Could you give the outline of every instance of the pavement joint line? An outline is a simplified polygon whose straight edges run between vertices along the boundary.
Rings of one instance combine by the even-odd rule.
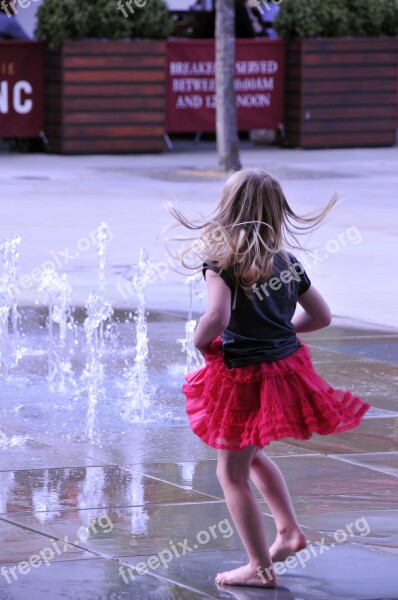
[[[34,467],[20,468],[22,469],[16,468],[10,468],[6,469],[0,468],[0,472],[20,472],[27,471],[31,472],[40,471],[51,471],[58,470],[75,469],[104,468],[112,466],[117,467],[117,465],[109,464],[100,464],[98,465],[67,465],[51,467],[42,467],[38,468]]]
[[[125,467],[122,467],[122,469],[131,472],[138,473],[147,477],[163,483],[166,483],[175,487],[182,489],[186,491],[191,491],[207,497],[212,498],[218,500],[223,500],[220,497],[205,493],[190,487],[180,485],[163,479],[155,476],[143,473],[137,470]]]
[[[213,596],[210,596],[204,591],[194,587],[185,584],[175,579],[171,578],[150,571],[143,575],[148,575],[153,578],[166,583],[170,583],[179,587],[193,592],[198,593],[205,598],[217,598]],[[128,568],[132,569],[137,570],[135,567],[129,564],[124,560],[117,557],[113,557],[112,561],[113,560]],[[152,556],[150,555],[138,555],[141,556]],[[137,573],[138,577],[140,575]]]
[[[330,458],[334,458],[342,462],[344,462],[352,465],[366,468],[370,470],[375,471],[384,475],[390,476],[394,478],[398,478],[398,472],[397,474],[391,473],[386,471],[381,468],[377,468],[376,466],[364,464],[352,461],[348,459],[337,456],[339,455],[335,455]]]
[[[85,454],[83,456],[88,459],[97,461],[97,460],[101,462],[101,464],[95,465],[82,465],[81,469],[82,468],[87,468],[91,466],[95,467],[108,466],[118,466],[117,462],[112,462],[104,461],[96,457]],[[40,444],[42,444],[59,451],[65,452],[64,447],[43,442],[41,440],[37,440],[33,438],[28,438],[28,440]],[[72,453],[75,453],[81,456],[83,454],[81,450],[77,448],[72,450]],[[80,468],[78,467],[60,467],[63,468]],[[15,435],[24,435],[19,433],[12,433]],[[53,468],[58,468],[57,466]]]
[[[374,363],[375,362],[394,367],[398,365],[395,363],[389,362],[384,359],[380,359],[372,357],[358,356],[354,354],[350,354],[346,352],[340,350],[318,345],[308,342],[308,346],[312,349],[313,348],[319,350],[328,351],[337,354],[343,355],[356,362],[370,362]],[[333,362],[332,360],[328,362]]]
[[[113,509],[130,509],[144,506],[159,507],[176,507],[196,505],[219,504],[225,503],[225,500],[221,499],[217,499],[209,501],[175,502],[153,502],[138,504],[115,504],[111,506],[98,506],[78,507],[80,506],[65,507],[49,510],[35,511],[31,509],[0,513],[0,519],[7,515],[18,516],[24,516],[57,512],[64,513],[91,511],[100,511],[106,509],[110,511]]]
[[[372,420],[389,419],[393,419],[398,417],[398,413],[392,412],[389,414],[383,414],[379,415],[365,414],[363,418],[365,419],[363,420]]]
[[[342,453],[340,454],[332,453],[337,455],[335,456],[339,456],[344,457],[344,456],[349,457],[354,456],[352,457],[359,456],[377,456],[389,454],[393,454],[398,455],[398,447],[397,450],[380,451],[376,452],[366,452],[360,453],[362,452],[356,452],[351,454],[347,453]]]
[[[64,538],[60,537],[57,535],[50,535],[38,529],[33,528],[11,520],[0,516],[0,521],[2,521],[30,532],[52,540],[62,541]],[[68,541],[68,543],[76,548],[93,554],[97,556],[101,556],[101,554],[94,550],[90,550],[84,547],[77,544],[77,543]]]
[[[325,455],[321,452],[315,451],[312,452],[310,452],[295,454],[284,454],[273,456],[268,455],[266,456],[272,460],[276,458],[290,458],[303,457],[316,456],[321,457]]]

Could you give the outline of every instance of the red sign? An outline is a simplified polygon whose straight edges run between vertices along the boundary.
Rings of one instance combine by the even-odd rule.
[[[174,40],[167,43],[167,104],[166,129],[169,133],[188,132],[215,132],[215,44],[213,40]],[[283,122],[284,86],[284,40],[238,39],[236,43],[235,86],[237,103],[238,127],[240,131],[256,129],[274,129]]]
[[[43,128],[44,82],[43,45],[37,42],[15,41],[0,41],[0,137],[26,138],[37,137]]]

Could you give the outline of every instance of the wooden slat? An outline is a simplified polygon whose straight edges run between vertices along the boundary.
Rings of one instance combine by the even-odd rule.
[[[159,151],[164,148],[165,114],[166,45],[164,41],[152,41],[146,40],[129,42],[92,40],[65,43],[59,53],[49,53],[48,66],[46,73],[47,128],[53,148],[64,153],[128,152],[141,151]]]
[[[298,43],[302,45],[304,55],[313,54],[322,52],[329,53],[360,51],[368,51],[379,52],[390,51],[394,46],[394,38],[382,37],[348,37],[344,38],[323,38],[302,40]]]
[[[163,83],[141,83],[103,85],[104,84],[87,84],[83,82],[74,84],[69,83],[64,85],[64,90],[65,98],[82,98],[86,97],[103,98],[128,97],[132,96],[146,98],[152,96],[165,96],[165,87]]]
[[[340,107],[314,108],[316,107],[309,108],[308,109],[304,102],[302,106],[303,115],[309,113],[312,121],[329,120],[344,121],[350,119],[357,119],[361,120],[374,118],[378,119],[389,118],[394,118],[396,111],[395,104],[376,106]]]
[[[348,136],[343,132],[333,133],[332,131],[327,138],[327,144],[325,144],[325,136],[323,133],[306,136],[305,148],[343,147],[368,146],[390,146],[395,144],[395,136],[390,132],[370,132],[364,131],[361,133],[359,132]]]
[[[64,79],[65,83],[75,83],[79,82],[86,83],[101,83],[105,82],[112,83],[121,83],[130,82],[134,83],[139,82],[151,82],[160,83],[164,81],[163,73],[156,70],[153,71],[143,70],[136,71],[133,67],[127,70],[71,70],[67,67],[64,72]]]
[[[161,55],[157,56],[149,55],[141,56],[138,60],[135,56],[133,60],[130,55],[117,55],[113,56],[108,54],[99,56],[91,55],[84,56],[78,55],[79,56],[72,55],[67,58],[68,69],[87,69],[91,70],[98,69],[108,69],[106,70],[126,68],[131,69],[133,65],[135,69],[139,69],[146,70],[147,68],[156,69],[164,76],[164,72],[166,65],[166,57]]]
[[[80,136],[86,139],[100,137],[104,138],[143,137],[163,137],[164,133],[164,127],[157,125],[154,126],[136,125],[119,126],[115,125],[109,125],[105,124],[99,125],[88,125],[82,126],[66,125],[64,129],[66,137],[76,137]]]
[[[313,39],[296,41],[287,45],[286,76],[286,105],[285,128],[289,144],[305,147],[326,147],[366,145],[368,140],[369,145],[390,145],[394,143],[397,118],[397,108],[398,42],[392,38],[349,38],[345,39]]]
[[[63,44],[63,57],[94,55],[103,54],[110,55],[123,55],[138,56],[143,54],[154,55],[165,55],[166,51],[166,43],[163,41],[147,40],[121,41],[104,40],[104,41],[95,40],[77,41],[68,41]]]
[[[121,124],[125,126],[131,126],[137,123],[141,125],[149,125],[154,124],[164,126],[164,117],[157,111],[153,112],[143,111],[116,111],[98,111],[88,112],[84,111],[74,112],[67,112],[64,117],[64,122],[66,126],[78,124],[97,125],[102,126],[117,125]]]
[[[363,121],[350,120],[343,122],[337,122],[332,120],[324,121],[306,121],[303,126],[303,130],[305,135],[313,133],[315,134],[334,135],[338,133],[345,135],[351,132],[387,132],[391,131],[391,127],[394,126],[395,120],[395,114],[393,118],[386,120],[368,120],[366,123],[366,128],[365,130]]]
[[[380,107],[352,107],[349,109],[343,107],[339,109],[334,107],[318,108],[310,108],[303,104],[297,104],[295,105],[289,104],[289,119],[292,120],[302,121],[303,125],[308,121],[316,122],[327,121],[341,122],[344,123],[349,120],[356,120],[361,122],[372,119],[381,120],[388,120],[395,117],[396,110],[394,105],[380,109]]]
[[[128,153],[151,152],[162,152],[164,149],[164,142],[163,138],[136,138],[134,139],[128,138],[105,140],[101,137],[90,140],[91,146],[91,153],[95,154],[102,153]],[[87,154],[87,141],[80,138],[67,138],[64,142],[62,152],[69,154]]]
[[[355,80],[351,79],[343,80],[308,80],[308,82],[303,81],[303,84],[306,83],[304,93],[314,93],[337,92],[356,92],[360,91],[365,93],[368,91],[379,91],[394,92],[396,81],[395,77],[390,80],[379,79],[369,80]]]
[[[396,64],[392,63],[388,66],[383,66],[382,64],[369,66],[364,65],[360,66],[344,65],[316,66],[306,67],[305,78],[306,81],[326,79],[329,81],[345,79],[354,80],[360,80],[389,79],[394,79],[396,74]]]
[[[105,110],[112,111],[115,109],[115,96],[99,97],[94,95],[91,97],[82,97],[78,96],[74,97],[69,97],[67,102],[69,111],[76,112],[101,111]],[[143,105],[143,101],[142,97],[126,96],[119,96],[117,98],[117,109],[124,111],[133,111],[141,109]],[[151,96],[153,97],[146,97],[145,104],[146,109],[153,110],[164,111],[165,99],[164,97]]]
[[[313,54],[307,54],[305,57],[305,63],[308,65],[319,66],[323,66],[327,67],[331,65],[357,65],[361,66],[368,65],[378,65],[380,64],[391,65],[392,56],[390,52],[375,52],[370,49],[368,51],[348,53],[347,52],[341,53],[327,53],[325,52]]]
[[[303,105],[307,108],[327,106],[334,107],[343,106],[347,108],[360,105],[361,106],[380,106],[386,102],[390,97],[389,94],[386,100],[386,94],[382,92],[374,92],[365,94],[361,92],[357,93],[352,92],[348,94],[341,93],[333,94],[318,94],[315,96],[312,94],[303,94],[302,99]],[[286,104],[289,105],[291,101],[291,97],[290,96],[286,98]]]

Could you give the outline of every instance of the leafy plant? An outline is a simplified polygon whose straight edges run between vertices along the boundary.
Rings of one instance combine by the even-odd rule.
[[[398,35],[398,0],[284,0],[279,13],[274,23],[274,27],[281,37],[288,39],[314,37],[372,36],[389,35]]]
[[[136,4],[130,2],[131,10],[122,2],[123,11],[119,8],[116,0],[45,0],[39,9],[37,14],[38,22],[36,30],[36,38],[48,41],[49,47],[56,48],[66,40],[74,39],[99,38],[111,39],[146,38],[164,39],[170,35],[172,28],[172,21],[164,0],[137,0]]]
[[[130,37],[138,37],[154,39],[162,39],[167,38],[171,34],[173,27],[173,23],[167,6],[164,0],[147,0],[146,10],[142,9],[137,9],[134,15],[128,17]]]
[[[350,33],[354,36],[377,36],[382,32],[386,2],[370,0],[350,0],[350,17],[351,29]]]
[[[380,0],[384,6],[384,10],[383,31],[386,35],[390,36],[394,36],[398,34],[398,0]]]

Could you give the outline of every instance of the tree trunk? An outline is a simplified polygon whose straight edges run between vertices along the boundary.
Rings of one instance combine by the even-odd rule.
[[[234,86],[235,74],[235,0],[216,0],[216,26],[215,30],[216,46],[216,122],[217,146],[220,166],[225,172],[241,169],[238,146],[239,141],[237,127],[236,95]]]

